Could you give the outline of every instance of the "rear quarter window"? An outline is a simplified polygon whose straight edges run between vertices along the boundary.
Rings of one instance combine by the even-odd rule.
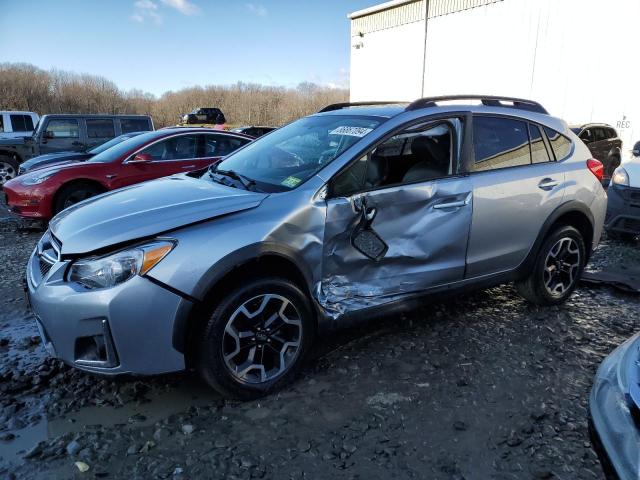
[[[567,158],[570,154],[572,145],[570,140],[566,137],[558,132],[548,127],[544,127],[545,131],[550,143],[556,159],[556,161],[561,161]]]
[[[143,118],[137,119],[120,119],[121,127],[121,132],[122,134],[141,131],[147,131],[151,130],[150,120]]]

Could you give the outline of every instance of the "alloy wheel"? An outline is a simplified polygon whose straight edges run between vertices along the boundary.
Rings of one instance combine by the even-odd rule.
[[[302,344],[302,320],[299,312],[292,302],[282,296],[274,294],[262,294],[247,300],[234,311],[226,325],[222,340],[224,362],[230,373],[242,383],[258,384],[270,381],[282,376],[295,362]]]
[[[17,172],[14,166],[8,162],[0,161],[0,185],[2,185],[8,181],[16,177]]]
[[[576,240],[570,237],[563,237],[556,242],[550,250],[546,257],[543,275],[545,287],[550,295],[554,297],[562,297],[573,286],[577,279],[581,263],[581,255],[579,246]]]

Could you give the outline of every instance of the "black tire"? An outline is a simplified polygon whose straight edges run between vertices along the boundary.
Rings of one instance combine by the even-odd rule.
[[[565,301],[575,289],[584,269],[586,257],[586,250],[584,240],[581,233],[574,227],[565,225],[557,228],[548,235],[537,254],[533,268],[528,277],[516,282],[516,288],[519,294],[526,300],[537,305],[556,305]],[[552,250],[557,248],[560,241],[566,239],[572,239],[567,245],[573,245],[572,250],[577,251],[579,256],[576,261],[575,254],[568,251],[569,259],[566,263],[577,262],[577,267],[570,269],[571,273],[565,273],[565,265],[558,269],[552,256]],[[556,276],[563,287],[562,291],[551,292],[547,285],[548,281],[552,283]],[[554,267],[555,276],[548,272],[550,267]],[[570,279],[565,278],[570,274]],[[567,284],[565,289],[563,283]],[[553,264],[548,267],[549,263]]]
[[[212,387],[225,396],[243,400],[255,399],[281,388],[295,378],[309,349],[313,343],[315,335],[315,322],[309,300],[297,286],[288,280],[275,277],[255,280],[247,284],[236,288],[214,307],[196,340],[197,344],[196,368],[204,380]],[[276,346],[283,345],[280,351],[286,351],[290,361],[284,370],[273,378],[259,381],[245,373],[243,380],[241,372],[232,373],[232,368],[227,362],[232,363],[246,355],[250,355],[251,349],[257,355],[264,350],[260,359],[263,365],[269,365],[269,355],[275,359],[278,349],[264,343],[271,340],[259,339],[257,329],[265,330],[265,318],[278,304],[270,305],[272,300],[268,300],[265,307],[263,301],[267,295],[273,298],[273,302],[280,302],[282,297],[291,303],[296,312],[284,308],[285,316],[300,324],[293,327],[279,318],[270,325],[281,323],[284,326],[273,329],[281,334],[285,328],[298,333],[298,346],[295,350],[279,340]],[[235,312],[238,320],[252,326],[248,328],[243,339],[245,346],[241,347],[240,335],[234,336],[228,333],[227,324],[236,326],[236,320],[231,320]],[[247,306],[247,311],[258,304],[262,306],[255,309],[256,320],[238,312],[241,306]],[[254,359],[247,356],[244,365],[248,362],[255,364]],[[239,352],[229,360],[230,350]],[[245,336],[251,329],[253,333],[253,338]],[[280,369],[281,362],[277,362],[277,368]],[[238,327],[235,332],[241,332]],[[276,363],[271,364],[276,369]],[[261,347],[257,342],[262,342]]]
[[[54,215],[74,204],[87,199],[104,192],[104,189],[96,185],[89,183],[75,183],[63,187],[57,194],[53,205]]]
[[[16,177],[18,173],[19,169],[19,162],[13,157],[6,155],[0,155],[0,187],[6,182]]]

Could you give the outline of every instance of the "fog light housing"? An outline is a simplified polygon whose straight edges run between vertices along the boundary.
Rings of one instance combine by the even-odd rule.
[[[91,366],[105,368],[112,368],[118,366],[119,362],[113,343],[109,327],[106,320],[101,320],[102,334],[84,336],[76,338],[74,349],[74,358],[76,364],[84,366]]]

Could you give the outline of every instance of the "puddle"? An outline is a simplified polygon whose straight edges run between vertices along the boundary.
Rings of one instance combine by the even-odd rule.
[[[40,441],[47,441],[68,433],[79,433],[98,426],[108,427],[128,423],[131,417],[138,416],[133,424],[140,427],[149,426],[172,415],[185,412],[192,406],[205,406],[219,402],[220,397],[195,376],[185,376],[172,389],[165,391],[151,391],[145,397],[150,401],[138,403],[130,402],[121,407],[117,408],[110,406],[90,406],[52,420],[44,419],[37,423],[18,430],[9,430],[3,433],[13,433],[16,437],[10,442],[0,441],[0,460],[15,464],[24,463],[23,455]]]

